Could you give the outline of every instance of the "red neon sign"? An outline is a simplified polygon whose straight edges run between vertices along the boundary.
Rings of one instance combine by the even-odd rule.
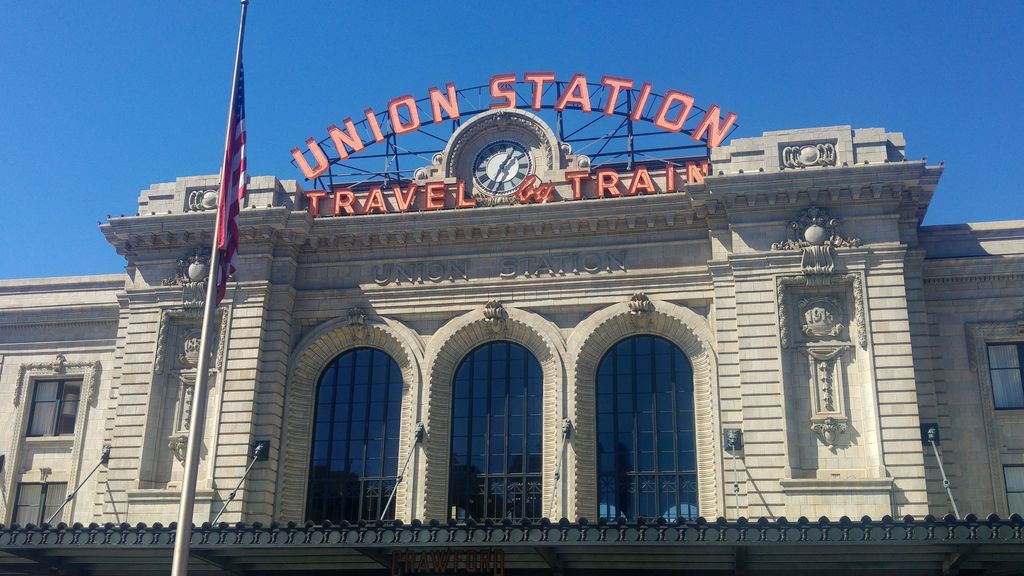
[[[391,99],[387,105],[387,117],[395,134],[400,135],[418,130],[425,124],[460,119],[459,102],[454,84],[446,83],[443,90],[432,86],[428,91],[431,116],[422,118],[413,95],[404,95]],[[528,72],[519,77],[513,73],[495,75],[489,81],[490,108],[515,108],[519,105],[517,92],[510,86],[520,81],[532,85],[530,108],[541,110],[545,85],[556,83],[556,74],[549,72]],[[376,111],[368,107],[363,113],[366,121],[362,134],[351,117],[343,119],[341,127],[333,124],[327,128],[328,135],[342,161],[371,145],[385,140]],[[695,104],[694,97],[684,92],[669,89],[660,99],[650,119],[655,126],[667,132],[679,132],[685,129]],[[689,134],[695,142],[706,141],[708,148],[719,147],[738,117],[734,112],[728,112],[723,119],[719,105],[711,104]],[[574,74],[552,107],[558,112],[573,106],[585,113],[593,113],[591,88],[584,74]],[[294,160],[306,179],[314,179],[324,174],[330,167],[330,161],[317,140],[311,137],[306,139],[313,166],[298,147],[291,150]],[[604,104],[597,112],[612,116],[621,101],[623,91],[634,90],[635,82],[631,79],[603,75],[599,85],[607,94]],[[652,95],[652,84],[641,84],[629,115],[633,121],[642,121]]]

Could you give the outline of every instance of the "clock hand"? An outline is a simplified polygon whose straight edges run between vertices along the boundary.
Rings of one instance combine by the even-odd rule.
[[[514,149],[510,149],[508,153],[505,158],[499,166],[496,176],[500,176],[503,174],[507,175],[507,171],[511,166],[509,163],[515,151]]]

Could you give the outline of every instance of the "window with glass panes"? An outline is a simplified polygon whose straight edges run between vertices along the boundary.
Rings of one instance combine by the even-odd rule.
[[[1024,466],[1004,466],[1004,474],[1009,512],[1010,514],[1014,513],[1024,515]]]
[[[996,409],[1009,409],[1024,408],[1024,387],[1022,375],[1024,371],[1024,343],[988,344],[988,354],[990,377],[993,389],[994,404]]]
[[[508,341],[497,341],[480,346],[464,358],[457,369],[452,390],[452,419],[449,488],[450,515],[456,519],[537,519],[541,517],[542,459],[542,371],[536,358],[522,346]]]
[[[388,499],[397,482],[401,403],[403,383],[400,370],[396,362],[385,352],[371,348],[358,348],[346,352],[334,359],[323,371],[317,386],[311,461],[309,476],[306,517],[313,522],[374,520],[394,518],[394,503],[388,504]]]
[[[74,435],[75,423],[78,410],[81,386],[81,380],[39,380],[34,383],[32,401],[27,433],[28,436],[43,436]]]
[[[599,517],[607,519],[693,518],[698,516],[693,376],[691,363],[679,348],[664,338],[650,335],[638,335],[620,341],[607,352],[598,366],[596,384]]]
[[[67,487],[66,483],[22,483],[18,485],[12,522],[23,526],[30,524],[40,525],[52,516],[59,508],[65,499]]]

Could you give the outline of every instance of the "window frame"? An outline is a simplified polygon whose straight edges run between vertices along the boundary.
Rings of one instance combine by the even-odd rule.
[[[1018,365],[1016,369],[1018,371],[1021,382],[1022,394],[1024,394],[1024,342],[1016,340],[1004,341],[990,340],[985,342],[984,350],[985,354],[984,360],[991,392],[992,402],[993,409],[998,412],[1005,411],[1024,410],[1024,403],[1018,406],[1012,406],[1000,407],[997,401],[995,380],[993,378],[993,372],[999,370],[1012,370],[1012,368],[993,368],[991,364],[991,359],[989,352],[992,347],[1001,346],[1016,346]]]
[[[447,517],[458,520],[501,521],[507,518],[488,515],[497,509],[498,503],[487,501],[492,497],[502,497],[501,509],[506,511],[513,506],[516,520],[528,519],[538,520],[543,516],[544,460],[544,433],[545,417],[543,401],[544,373],[539,360],[528,347],[518,342],[506,339],[487,341],[473,348],[460,359],[453,374],[449,403],[451,423],[447,444],[448,456],[446,503]],[[472,474],[470,461],[459,464],[467,470],[455,472],[456,443],[460,436],[456,434],[457,418],[465,418],[467,422],[466,449],[457,453],[472,460],[477,438],[484,438],[482,470]],[[474,516],[469,506],[458,507],[457,492],[467,499],[473,495],[481,496],[482,517]],[[521,378],[523,387],[519,400],[522,404],[522,414],[512,415],[513,400],[511,385],[516,378]],[[506,346],[504,375],[495,375],[493,370],[495,346]],[[484,385],[478,385],[478,355],[487,348],[488,353]],[[523,354],[521,375],[514,375],[512,371],[513,357],[516,347]],[[491,458],[500,456],[504,462],[501,471],[491,472]],[[490,427],[496,422],[504,423],[501,434],[491,434]],[[517,434],[512,427],[513,418],[521,418],[522,432]],[[514,436],[520,436],[521,450],[514,450],[509,440]],[[511,493],[519,496],[520,502],[511,504],[503,497]],[[505,387],[504,399],[494,395],[496,384]],[[456,411],[459,401],[464,401],[468,409],[464,415]],[[468,396],[461,399],[458,392],[461,386],[467,387]],[[511,471],[513,461],[520,456],[519,471]],[[478,434],[474,421],[482,423],[486,431]],[[485,398],[477,398],[477,387],[484,388]],[[491,410],[497,401],[503,407],[500,413]],[[459,382],[463,369],[469,372],[465,382]],[[538,449],[532,453],[530,444],[539,441]],[[483,403],[483,413],[477,413],[476,403]],[[482,483],[485,495],[473,490]],[[501,436],[501,444],[491,443],[495,436]],[[531,408],[535,397],[538,405]],[[531,468],[534,457],[536,466]],[[532,509],[537,515],[528,514]]]
[[[85,383],[83,378],[37,378],[32,381],[32,397],[28,405],[28,417],[24,434],[26,438],[53,438],[74,437],[77,430],[83,399],[82,393]],[[32,433],[33,426],[36,422],[36,407],[39,402],[51,402],[50,400],[40,401],[38,397],[41,383],[57,382],[57,391],[55,400],[53,400],[55,407],[46,433]],[[61,427],[61,420],[66,404],[70,402],[65,396],[68,383],[76,383],[78,390],[78,398],[72,402],[76,404],[73,414],[74,418],[68,432],[60,432]]]
[[[397,503],[392,499],[388,504],[388,499],[399,478],[402,429],[402,410],[405,382],[401,368],[395,358],[385,350],[369,346],[357,346],[346,350],[335,356],[320,372],[313,390],[313,415],[307,464],[306,493],[304,515],[307,520],[320,523],[325,520],[354,522],[379,520],[382,507],[388,505],[386,520],[395,518]],[[384,411],[380,425],[384,436],[380,440],[380,466],[377,474],[367,475],[363,469],[369,457],[364,448],[377,439],[363,438],[364,451],[359,463],[360,473],[347,484],[358,486],[359,492],[356,498],[357,517],[328,518],[327,492],[332,489],[329,479],[320,480],[315,475],[318,440],[327,442],[327,473],[332,472],[335,446],[342,443],[335,431],[340,423],[344,428],[344,443],[348,446],[356,420],[352,418],[358,385],[356,374],[358,370],[357,359],[360,352],[370,352],[366,386],[368,392],[373,380],[374,362],[378,354],[386,358],[384,382]],[[331,411],[337,410],[337,394],[343,388],[337,380],[345,358],[350,356],[351,360],[347,402],[343,405],[348,414],[345,420],[339,421],[329,416],[325,422],[319,422],[321,406],[320,397],[321,386],[329,379],[332,384]],[[372,489],[371,483],[376,483],[377,490],[374,517],[363,517],[367,509],[368,489]],[[394,474],[388,474],[388,446],[389,440],[395,443]],[[345,466],[339,473],[353,475],[350,455],[346,448],[344,455]],[[313,488],[316,483],[322,484],[319,489],[323,498],[317,510],[313,508],[319,493]],[[327,426],[327,438],[318,438],[317,427],[322,424]],[[389,417],[393,418],[396,430],[393,436],[388,431]],[[364,421],[364,435],[370,433],[371,417]],[[389,403],[396,403],[394,414],[390,414]],[[392,385],[397,386],[394,399],[390,394]],[[339,506],[344,512],[349,506],[343,501]],[[367,398],[367,413],[371,412]],[[313,517],[316,511],[323,517]]]
[[[1003,464],[1003,480],[1004,490],[1008,515],[1016,513],[1024,516],[1024,507],[1020,510],[1015,512],[1012,507],[1010,501],[1010,494],[1020,494],[1024,495],[1024,485],[1019,489],[1013,490],[1011,491],[1006,473],[1008,469],[1024,469],[1024,464]]]
[[[16,492],[15,497],[11,511],[11,516],[12,524],[17,523],[23,527],[31,523],[37,526],[42,525],[50,515],[58,509],[64,502],[67,496],[67,492],[68,482],[19,482],[16,486]],[[36,521],[22,523],[18,521],[19,510],[21,506],[22,491],[25,486],[40,486],[40,492],[39,501],[37,505],[39,513]],[[53,509],[48,511],[46,502],[52,486],[63,486],[64,493],[59,502],[55,503]]]
[[[675,504],[670,508],[676,515],[672,520],[681,518],[692,519],[700,516],[700,499],[697,457],[698,449],[694,367],[692,361],[678,345],[667,338],[656,334],[638,333],[619,339],[604,352],[597,364],[594,375],[595,461],[598,518],[612,520],[625,516],[621,509],[628,508],[631,520],[660,518],[668,503],[662,502],[664,482],[672,479]],[[631,414],[629,436],[632,443],[628,469],[617,465],[609,471],[602,462],[601,435],[622,436],[620,421],[625,414]],[[659,430],[658,420],[664,411],[657,403],[657,348],[659,340],[667,345],[669,354],[667,372],[672,380],[670,388],[671,420],[670,430]],[[638,391],[638,375],[643,374],[638,365],[640,339],[650,339],[650,392]],[[620,377],[624,376],[618,364],[620,347],[632,341],[632,354],[627,355],[632,369],[623,385],[627,386],[627,392],[620,388]],[[686,362],[690,400],[687,411],[677,403],[681,387],[688,384],[677,380],[680,370],[678,358]],[[684,411],[690,414],[689,440],[686,446],[692,454],[692,468],[683,469],[681,456],[684,448],[681,443],[687,428],[679,419]],[[671,437],[673,470],[662,470],[660,440],[667,431]],[[649,412],[653,417],[648,431],[641,431],[638,401],[645,395],[650,396]],[[641,514],[643,489],[652,482],[655,516]],[[641,450],[642,434],[650,435],[653,452]],[[613,408],[603,412],[600,403],[603,396],[609,396]],[[620,408],[624,393],[628,393],[631,411],[627,412]],[[612,430],[602,430],[600,424],[605,417],[613,423]],[[640,462],[643,453],[651,453],[648,470]],[[610,392],[602,392],[602,378],[609,378]],[[610,501],[605,501],[602,495],[607,489],[614,493]],[[622,501],[623,494],[632,494],[627,502]],[[604,486],[610,481],[611,487]]]

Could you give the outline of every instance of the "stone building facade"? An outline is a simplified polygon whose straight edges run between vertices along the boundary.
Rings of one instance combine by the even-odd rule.
[[[1018,473],[1024,470],[1024,400],[1018,403],[1024,335],[1024,221],[923,227],[922,223],[943,168],[906,158],[900,133],[841,126],[771,132],[714,149],[703,181],[663,189],[664,169],[651,168],[654,194],[622,192],[576,202],[565,170],[591,168],[540,126],[523,136],[542,181],[557,182],[552,203],[484,206],[462,209],[314,218],[302,186],[295,181],[253,176],[242,214],[239,272],[219,310],[195,522],[211,521],[250,465],[253,443],[269,441],[268,458],[256,463],[222,518],[233,523],[310,520],[308,492],[318,383],[328,363],[349,350],[372,347],[393,359],[402,377],[398,463],[410,462],[393,504],[397,519],[449,519],[454,378],[466,356],[489,341],[512,341],[535,357],[542,379],[540,516],[594,519],[605,512],[598,484],[598,368],[613,346],[631,336],[652,335],[672,343],[691,363],[697,513],[705,518],[941,516],[953,511],[928,434],[931,429],[959,513],[1022,513]],[[125,274],[0,281],[0,417],[8,424],[0,438],[4,524],[45,513],[100,465],[54,522],[172,522],[176,515],[191,398],[212,217],[206,193],[218,180],[204,175],[153,186],[139,195],[139,215],[111,218],[100,230],[126,262]],[[421,179],[440,178],[450,187],[470,162],[461,157],[488,116],[483,114],[460,131]]]

